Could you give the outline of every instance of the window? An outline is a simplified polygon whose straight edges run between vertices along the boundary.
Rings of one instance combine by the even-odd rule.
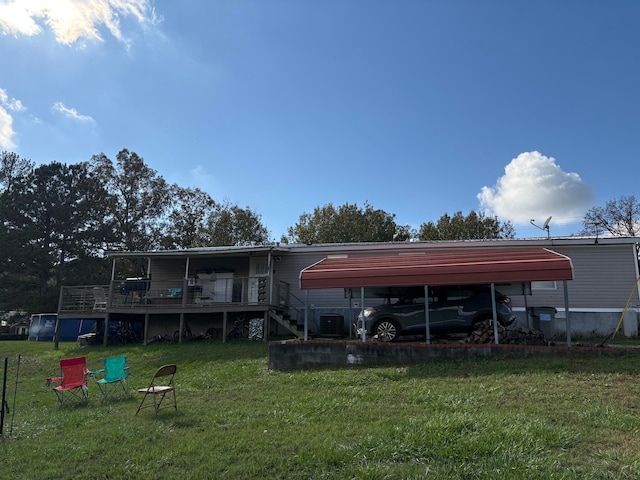
[[[557,285],[556,281],[534,281],[532,282],[531,283],[531,289],[534,290],[557,290]]]

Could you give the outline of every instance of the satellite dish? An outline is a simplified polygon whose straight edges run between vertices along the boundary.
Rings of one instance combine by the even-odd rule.
[[[542,227],[539,226],[534,223],[536,219],[531,219],[530,222],[533,225],[542,230],[546,230],[547,234],[547,237],[550,238],[549,224],[553,216],[549,216],[545,221]]]

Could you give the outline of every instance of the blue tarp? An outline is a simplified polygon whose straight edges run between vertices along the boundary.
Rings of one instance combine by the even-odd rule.
[[[57,314],[32,314],[28,339],[32,341],[52,341],[55,337],[55,331],[57,319]],[[91,319],[62,319],[60,335],[60,341],[75,341],[79,335],[94,331],[95,320]]]

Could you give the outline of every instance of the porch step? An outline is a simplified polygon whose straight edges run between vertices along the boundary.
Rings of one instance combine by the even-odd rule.
[[[304,326],[299,324],[293,320],[283,315],[278,314],[272,311],[269,312],[270,317],[284,327],[299,339],[304,337]]]

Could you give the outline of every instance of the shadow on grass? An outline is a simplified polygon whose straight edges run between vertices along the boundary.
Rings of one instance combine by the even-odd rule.
[[[408,377],[419,378],[454,377],[462,378],[467,377],[506,375],[550,374],[636,374],[640,369],[640,353],[629,353],[610,356],[584,352],[571,355],[555,355],[551,353],[547,355],[523,357],[496,356],[458,360],[437,360],[432,362],[412,365],[407,366],[401,377],[403,379]]]
[[[85,356],[93,358],[100,358],[124,355],[131,357],[140,357],[164,359],[179,359],[181,363],[209,361],[216,360],[227,360],[231,361],[257,359],[265,357],[268,353],[268,342],[237,341],[224,343],[219,341],[201,340],[181,344],[163,343],[147,345],[137,344],[129,344],[114,346],[79,346],[74,342],[61,343],[58,351],[60,358],[74,356]]]

